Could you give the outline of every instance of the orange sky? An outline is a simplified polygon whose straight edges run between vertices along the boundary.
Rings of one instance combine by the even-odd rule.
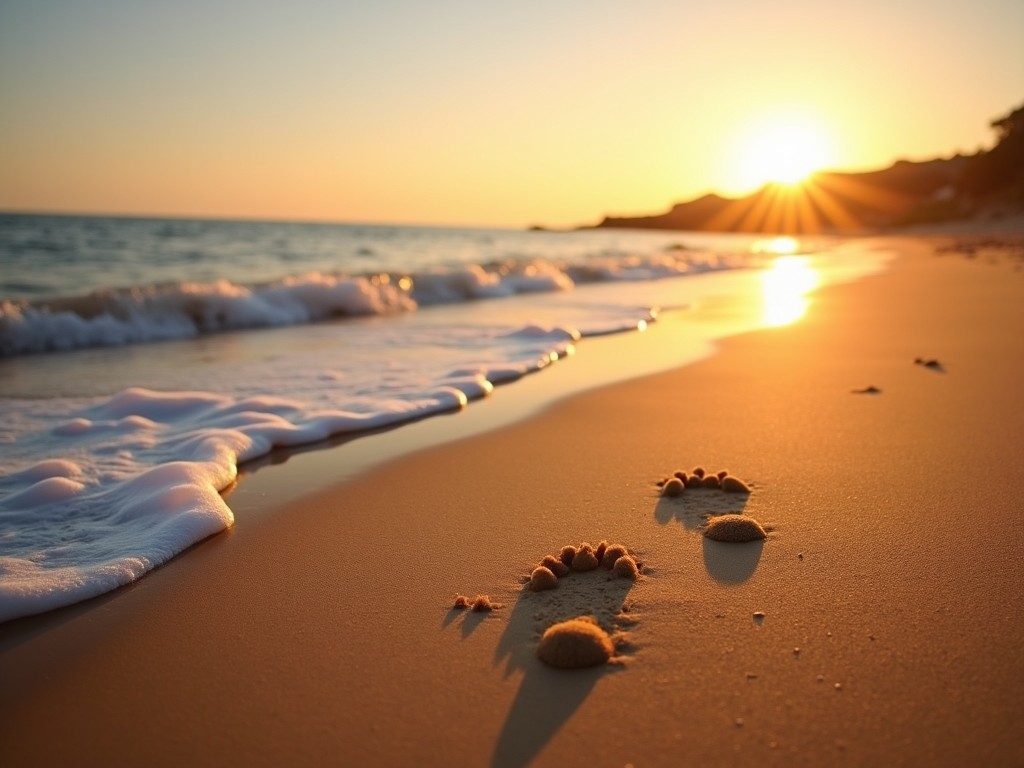
[[[429,4],[386,0],[369,7],[315,1],[293,4],[184,1],[166,5],[102,0],[90,4],[0,3],[0,210],[22,210],[518,226],[591,224],[605,214],[651,213],[708,191],[743,194],[762,182],[764,158],[781,150],[764,136],[794,121],[818,137],[820,162],[837,169],[875,169],[902,157],[918,160],[990,145],[988,122],[1024,102],[1024,58],[1019,43],[1024,7],[1020,0],[973,0],[837,3],[806,0],[694,2],[521,2],[509,7],[445,0]]]

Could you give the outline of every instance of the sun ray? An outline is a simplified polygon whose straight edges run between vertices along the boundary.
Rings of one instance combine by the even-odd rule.
[[[813,177],[804,186],[806,194],[813,205],[821,212],[821,216],[830,227],[840,230],[848,230],[859,229],[861,225],[860,220],[846,209],[838,199],[824,187],[818,184],[817,179]]]

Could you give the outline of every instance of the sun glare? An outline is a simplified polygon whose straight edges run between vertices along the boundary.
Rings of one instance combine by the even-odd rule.
[[[819,278],[808,257],[788,255],[776,258],[769,269],[763,274],[763,295],[764,305],[762,322],[765,326],[776,327],[790,324],[803,317],[809,305],[807,294],[819,284]]]
[[[744,138],[740,140],[739,161],[739,173],[743,179],[744,186],[752,188],[768,183],[794,185],[803,181],[813,172],[820,169],[831,161],[831,151],[825,131],[809,118],[795,114],[782,114],[751,124]]]

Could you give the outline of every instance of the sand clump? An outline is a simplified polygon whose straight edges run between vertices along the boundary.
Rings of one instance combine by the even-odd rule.
[[[463,595],[457,595],[452,608],[461,610],[468,609],[474,612],[489,612],[501,608],[500,604],[492,602],[488,595],[478,595],[471,599]]]
[[[529,588],[533,591],[541,591],[553,589],[557,587],[558,578],[556,574],[546,567],[542,565],[535,568],[531,574],[529,584]]]
[[[554,667],[566,669],[575,669],[597,666],[609,662],[614,652],[614,645],[610,636],[597,623],[593,618],[586,616],[557,623],[547,628],[543,634],[537,648],[537,656],[543,662]]]
[[[541,560],[540,565],[553,572],[555,576],[560,578],[566,576],[570,573],[570,568],[557,557],[551,555],[547,555]]]
[[[683,493],[685,486],[685,481],[677,477],[672,477],[666,481],[662,488],[663,495],[673,497],[679,496]]]
[[[631,579],[635,581],[639,576],[639,569],[635,560],[630,555],[626,554],[616,559],[613,565],[612,569],[615,574],[622,577]]]
[[[874,385],[870,385],[864,388],[851,390],[852,394],[868,394],[872,395],[877,394],[881,394],[882,390]]]
[[[616,561],[620,558],[629,554],[627,549],[622,545],[610,545],[606,549],[602,558],[601,565],[605,568],[612,569]]]
[[[586,573],[602,567],[614,575],[636,581],[642,572],[642,563],[623,545],[602,540],[596,547],[585,541],[578,546],[568,545],[561,548],[559,555],[547,555],[534,567],[526,584],[527,588],[532,591],[544,591],[556,588],[559,579],[567,577],[572,573]],[[625,557],[626,563],[618,564]]]
[[[740,479],[733,476],[726,476],[720,480],[722,490],[729,493],[740,493],[749,494],[751,489]]]
[[[728,470],[720,470],[716,472],[708,472],[703,467],[697,466],[689,473],[680,470],[675,472],[667,478],[659,480],[657,484],[661,489],[661,495],[671,497],[679,497],[686,489],[699,489],[718,490],[730,493],[750,493],[750,487],[742,480],[729,474]]]
[[[593,549],[590,544],[584,543],[579,548],[573,558],[571,565],[571,570],[579,572],[585,572],[594,570],[598,567],[600,563]]]
[[[715,517],[710,520],[704,532],[705,537],[717,541],[739,543],[766,539],[766,533],[761,525],[751,517],[739,514],[728,514]]]
[[[570,567],[577,551],[576,547],[572,545],[566,545],[560,550],[559,558],[566,567]]]

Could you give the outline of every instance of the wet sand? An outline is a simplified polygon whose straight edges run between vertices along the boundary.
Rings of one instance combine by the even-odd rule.
[[[911,241],[887,274],[815,292],[807,317],[792,325],[729,339],[719,354],[691,366],[584,393],[511,426],[416,453],[285,505],[250,515],[242,505],[235,529],[205,542],[128,588],[77,607],[0,626],[0,763],[7,765],[444,765],[448,766],[703,765],[1024,765],[1017,714],[1024,706],[1024,526],[1024,408],[1024,273],[1013,259],[969,258]],[[575,670],[550,669],[535,657],[538,638],[550,624],[587,612],[617,638],[614,664]],[[604,540],[623,544],[643,563],[639,579],[615,578],[603,569],[572,575],[541,593],[523,588],[533,567],[564,544]],[[694,466],[728,469],[750,486],[750,495],[699,489],[664,498],[657,481]],[[739,545],[702,536],[708,515],[740,512],[763,524],[768,539]],[[267,471],[296,496],[304,456]],[[486,613],[452,609],[457,595],[485,594],[502,607]],[[664,341],[673,325],[652,328]]]

